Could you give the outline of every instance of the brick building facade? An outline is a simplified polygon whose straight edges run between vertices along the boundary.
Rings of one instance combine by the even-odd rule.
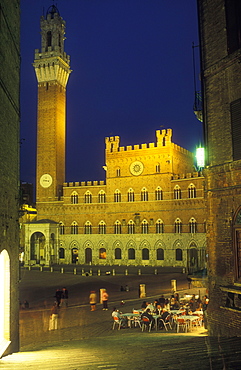
[[[241,219],[240,215],[241,205],[241,79],[240,71],[241,65],[241,4],[239,0],[207,0],[198,2],[199,15],[203,94],[203,115],[206,139],[207,159],[205,194],[207,206],[207,235],[208,269],[210,300],[208,313],[209,323],[209,331],[211,335],[240,335],[241,323],[241,237]]]
[[[0,356],[18,351],[19,347],[18,312],[19,307],[18,296],[19,264],[18,260],[19,240],[19,226],[18,222],[19,196],[19,126],[20,118],[19,95],[20,71],[20,5],[18,0],[14,0],[10,2],[6,0],[0,1],[0,27],[1,31],[0,44],[1,67],[0,68],[0,139],[1,143],[0,148],[0,251],[0,285],[1,289],[0,310]]]

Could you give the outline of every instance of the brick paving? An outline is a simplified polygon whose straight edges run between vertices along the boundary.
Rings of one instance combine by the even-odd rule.
[[[150,366],[160,369],[213,369],[241,369],[241,345],[240,338],[209,338],[206,331],[202,328],[188,333],[175,333],[175,331],[161,331],[141,332],[140,328],[112,330],[111,310],[114,305],[126,312],[139,307],[142,301],[138,297],[137,290],[139,282],[145,278],[147,289],[153,297],[158,297],[162,292],[167,294],[170,289],[170,276],[161,276],[162,286],[160,291],[159,278],[151,276],[139,277],[132,276],[124,277],[94,277],[90,279],[83,277],[64,276],[60,274],[53,274],[32,272],[25,272],[20,287],[20,298],[32,297],[29,310],[20,310],[20,326],[21,352],[4,357],[0,361],[0,370],[17,369],[71,370],[118,369],[146,369]],[[55,290],[53,288],[61,288],[63,284],[67,286],[72,294],[69,307],[60,309],[59,329],[55,331],[48,331],[48,325],[50,310]],[[91,313],[88,302],[88,292],[94,287],[105,286],[110,294],[109,311],[104,311],[99,303],[96,311]],[[120,282],[128,284],[131,288],[130,292],[120,292],[119,287]],[[185,279],[176,275],[178,285],[185,289]],[[123,298],[126,304],[121,307],[120,303]],[[190,290],[190,293],[198,291]]]

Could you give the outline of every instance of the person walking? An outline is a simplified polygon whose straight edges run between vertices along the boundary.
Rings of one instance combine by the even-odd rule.
[[[102,296],[103,310],[108,310],[108,297],[109,297],[107,292],[105,288],[102,292]]]
[[[58,307],[57,302],[55,302],[52,307],[51,310],[51,312],[49,324],[49,330],[57,330],[58,326]]]
[[[63,287],[62,291],[61,300],[60,306],[63,307],[68,307],[68,291],[66,287]]]
[[[95,291],[91,291],[89,296],[89,300],[91,309],[91,311],[95,311],[96,310],[96,306],[97,296]]]
[[[61,302],[62,292],[60,289],[57,289],[55,295],[57,306],[59,307]]]

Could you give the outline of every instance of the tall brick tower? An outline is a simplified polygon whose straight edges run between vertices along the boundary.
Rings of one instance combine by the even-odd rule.
[[[66,87],[70,71],[70,59],[64,51],[65,22],[60,15],[57,7],[53,5],[48,9],[46,17],[41,16],[41,50],[36,49],[35,54],[34,66],[38,83],[38,106],[37,129],[37,162],[36,185],[36,200],[37,204],[42,202],[58,200],[62,193],[62,186],[65,179],[65,142],[66,120]]]

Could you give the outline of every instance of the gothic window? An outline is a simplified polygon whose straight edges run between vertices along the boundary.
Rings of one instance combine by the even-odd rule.
[[[133,248],[129,248],[128,251],[128,259],[130,260],[134,260],[135,258],[135,249]]]
[[[106,201],[106,195],[104,191],[102,190],[101,190],[98,195],[99,204],[100,203],[105,203]]]
[[[47,34],[47,44],[46,51],[48,51],[48,47],[51,46],[52,46],[52,35],[51,31],[48,31]]]
[[[230,54],[241,47],[241,4],[240,0],[225,0],[226,20],[227,43],[227,48],[228,54]]]
[[[191,198],[196,198],[196,189],[194,185],[192,184],[190,184],[188,188],[188,197]]]
[[[182,261],[183,258],[182,251],[180,248],[177,248],[176,251],[176,261]]]
[[[104,220],[100,221],[99,226],[99,234],[106,234],[106,225],[104,221],[102,221]]]
[[[149,249],[145,248],[143,248],[142,251],[142,260],[149,260]]]
[[[74,204],[78,204],[78,193],[74,191],[71,195],[71,203]]]
[[[179,186],[177,184],[174,189],[174,199],[181,199],[181,190]]]
[[[178,217],[175,221],[174,225],[175,233],[179,233],[179,235],[182,231],[182,223],[180,219]]]
[[[87,221],[84,226],[84,233],[87,234],[92,234],[92,226],[90,222],[91,221]]]
[[[157,200],[158,201],[163,199],[163,194],[162,189],[158,186],[155,191],[155,200]]]
[[[164,260],[164,250],[162,248],[158,248],[156,252],[157,252],[157,260]]]
[[[116,248],[115,251],[115,259],[121,259],[121,249],[120,248]]]
[[[119,190],[117,189],[116,188],[114,195],[114,202],[121,202],[121,194]]]
[[[65,251],[63,247],[60,247],[59,250],[59,257],[60,259],[64,259],[65,257]]]
[[[142,233],[143,234],[148,234],[149,225],[148,224],[147,220],[143,220],[141,225]]]
[[[235,262],[236,276],[239,281],[240,281],[241,277],[241,209],[240,209],[237,214],[234,223],[234,228],[233,226],[234,236],[234,250]]]
[[[87,191],[85,194],[85,203],[92,203],[92,195],[90,191]]]
[[[156,232],[157,234],[161,234],[164,233],[164,225],[162,220],[160,219],[158,219],[156,223]]]
[[[160,173],[160,164],[158,164],[160,163],[156,164],[156,173]]]
[[[134,202],[134,192],[132,188],[131,187],[128,191],[128,202]]]
[[[99,259],[106,259],[106,249],[104,248],[100,248],[99,251]]]
[[[59,225],[59,229],[60,235],[64,235],[65,233],[65,228],[63,222],[60,222]]]
[[[76,221],[73,221],[71,225],[71,234],[78,234],[78,225]]]
[[[134,220],[130,220],[128,223],[128,234],[135,234],[135,225],[133,221]]]
[[[117,234],[121,234],[121,222],[118,220],[117,220],[114,225],[114,233]]]
[[[197,232],[197,225],[196,220],[192,217],[189,221],[189,232],[193,234]]]
[[[146,188],[142,188],[141,193],[141,201],[148,201],[148,192]]]
[[[241,138],[241,99],[238,99],[230,103],[231,124],[232,143],[233,159],[234,160],[240,160],[241,158],[241,148],[240,144]]]

